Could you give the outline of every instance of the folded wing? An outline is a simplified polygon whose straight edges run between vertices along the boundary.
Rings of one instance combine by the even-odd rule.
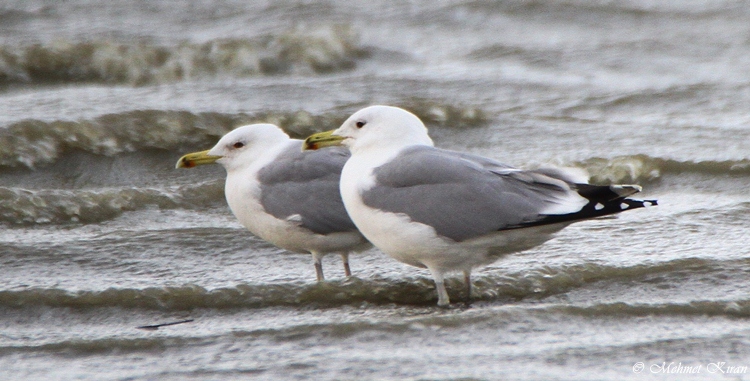
[[[357,230],[346,211],[340,195],[339,184],[341,170],[350,155],[347,149],[338,146],[315,151],[302,151],[302,141],[295,141],[272,162],[258,172],[261,191],[260,202],[266,212],[278,218],[294,222],[318,234],[353,231]]]
[[[407,148],[392,160],[374,170],[375,185],[361,194],[366,205],[388,212],[404,214],[414,221],[433,227],[437,234],[455,241],[463,241],[497,231],[592,218],[644,206],[642,201],[626,199],[625,197],[640,190],[638,186],[597,186],[573,182],[572,177],[558,170],[523,171],[482,157],[424,146]]]

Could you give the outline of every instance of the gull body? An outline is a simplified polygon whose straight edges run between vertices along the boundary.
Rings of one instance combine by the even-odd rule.
[[[317,151],[302,151],[302,141],[291,138],[277,126],[270,124],[255,124],[240,127],[228,133],[210,150],[187,154],[178,160],[177,167],[188,168],[203,164],[218,163],[226,169],[225,195],[228,204],[235,217],[253,234],[281,248],[294,252],[312,254],[318,281],[324,280],[321,258],[328,253],[337,253],[341,255],[346,276],[351,276],[348,260],[349,254],[367,249],[370,245],[358,231],[346,212],[339,191],[340,172],[350,153],[342,147]]]
[[[454,271],[463,272],[470,296],[471,291],[470,274],[474,267],[489,264],[508,254],[530,249],[552,238],[553,234],[573,222],[656,204],[652,201],[631,200],[625,197],[641,190],[637,185],[594,186],[558,169],[528,171],[514,168],[484,157],[435,148],[423,123],[413,114],[400,108],[385,106],[371,106],[355,113],[336,130],[312,135],[306,141],[306,148],[311,149],[334,145],[345,145],[353,153],[342,171],[340,188],[344,205],[355,224],[370,242],[390,256],[406,264],[429,269],[436,284],[439,305],[450,304],[444,284],[444,274]]]

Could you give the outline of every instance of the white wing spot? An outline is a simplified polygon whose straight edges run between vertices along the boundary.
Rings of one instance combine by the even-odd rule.
[[[629,205],[625,203],[621,203],[620,206],[621,209],[624,210],[628,209],[629,207]]]
[[[302,222],[302,216],[299,214],[295,214],[288,216],[285,220],[288,222],[295,224],[301,224]]]
[[[597,203],[595,206],[596,211],[597,210],[601,210],[604,209],[605,206],[601,203]]]

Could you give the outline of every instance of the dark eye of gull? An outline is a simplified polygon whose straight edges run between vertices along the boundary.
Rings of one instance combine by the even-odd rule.
[[[237,149],[242,148],[244,145],[245,144],[241,142],[237,142],[233,144],[233,147]]]
[[[357,121],[355,124],[357,128],[361,128],[365,126],[366,122],[364,121]]]

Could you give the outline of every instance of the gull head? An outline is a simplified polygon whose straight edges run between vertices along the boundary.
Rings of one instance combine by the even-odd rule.
[[[400,148],[412,145],[433,145],[425,126],[417,116],[408,111],[397,107],[376,105],[359,110],[352,115],[337,129],[312,135],[305,140],[304,149],[316,149],[328,146],[343,145],[349,148],[353,154],[362,150],[390,148]]]
[[[200,165],[219,163],[229,171],[237,169],[250,164],[264,152],[281,143],[287,142],[289,138],[287,134],[277,126],[270,124],[254,124],[239,127],[223,136],[215,146],[208,150],[186,154],[177,161],[176,168],[190,168]]]

